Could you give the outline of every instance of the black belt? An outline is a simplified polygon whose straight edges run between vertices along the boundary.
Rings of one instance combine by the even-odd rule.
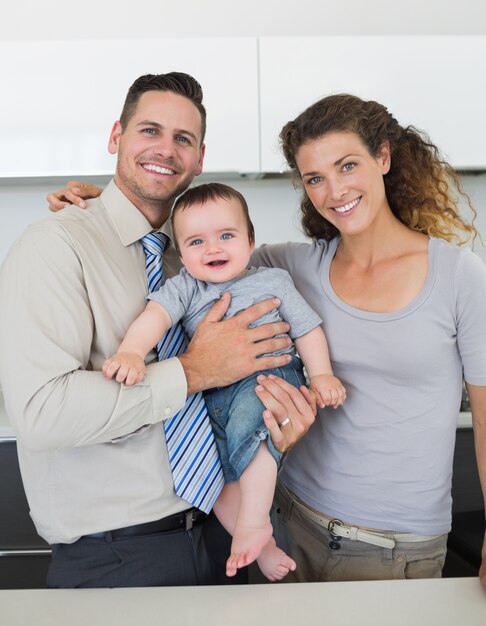
[[[108,541],[112,541],[119,538],[139,536],[154,534],[177,530],[190,530],[192,527],[201,523],[208,518],[208,515],[199,509],[193,508],[188,510],[168,516],[159,520],[130,526],[122,528],[85,535],[83,537],[98,538],[104,538]]]

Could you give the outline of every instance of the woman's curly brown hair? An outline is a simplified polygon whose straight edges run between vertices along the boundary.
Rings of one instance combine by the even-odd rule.
[[[384,180],[387,199],[393,212],[400,221],[409,227],[430,236],[462,244],[474,239],[478,233],[474,223],[476,212],[467,193],[463,190],[460,179],[451,166],[443,160],[438,149],[425,134],[412,126],[402,127],[384,106],[374,101],[364,101],[354,95],[340,94],[324,98],[309,107],[294,120],[287,123],[280,133],[281,146],[292,173],[296,185],[301,186],[301,180],[295,158],[296,153],[301,146],[330,132],[351,132],[357,134],[372,156],[377,157],[383,145],[388,141],[391,157],[391,167]],[[318,213],[304,190],[301,201],[302,223],[305,234],[314,239],[331,239],[338,234],[338,230]],[[472,212],[471,223],[466,222],[459,211],[459,196],[463,197]]]

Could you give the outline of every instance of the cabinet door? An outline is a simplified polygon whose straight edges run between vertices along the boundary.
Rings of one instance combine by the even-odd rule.
[[[127,90],[133,81],[142,74],[181,71],[191,74],[202,84],[208,116],[205,172],[256,172],[260,170],[259,156],[257,39],[253,38],[207,38],[144,40],[20,42],[0,44],[0,74],[2,78],[2,114],[0,120],[0,177],[106,175],[114,172],[116,158],[107,152],[108,137],[113,123],[119,117]]]
[[[47,572],[50,561],[50,546],[38,536],[29,514],[29,509],[22,483],[17,457],[15,440],[0,440],[0,589],[31,588],[45,587]]]
[[[354,37],[261,38],[260,45],[261,115],[262,141],[262,169],[268,173],[287,169],[278,147],[278,135],[283,125],[321,97],[334,93],[353,93],[365,99],[372,99],[385,104],[402,125],[412,124],[428,133],[449,161],[458,169],[486,169],[486,117],[483,112],[486,93],[486,36],[368,37]]]

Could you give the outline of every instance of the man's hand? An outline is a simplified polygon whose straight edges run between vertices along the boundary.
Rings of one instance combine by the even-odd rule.
[[[94,185],[77,181],[69,181],[66,186],[66,187],[56,192],[48,194],[47,198],[49,211],[56,212],[73,203],[81,208],[86,208],[87,205],[85,199],[98,197],[101,193],[102,189]]]
[[[230,293],[225,293],[211,309],[203,321],[199,325],[185,353],[178,356],[185,372],[188,386],[188,394],[214,387],[226,386],[262,370],[287,365],[291,359],[290,355],[260,357],[261,355],[278,351],[289,346],[291,342],[288,337],[275,337],[288,331],[290,326],[285,322],[277,322],[249,328],[250,324],[266,313],[279,306],[280,302],[276,299],[269,299],[257,304],[226,320],[221,321],[230,304]]]
[[[282,453],[288,451],[300,438],[304,436],[315,420],[316,410],[316,399],[314,394],[304,386],[298,389],[284,380],[273,375],[259,375],[258,380],[259,384],[255,392],[267,409],[263,412],[263,417],[275,447]]]

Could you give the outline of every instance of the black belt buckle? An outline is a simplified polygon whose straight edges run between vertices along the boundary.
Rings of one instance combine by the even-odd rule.
[[[329,547],[333,550],[338,551],[341,547],[341,541],[342,537],[336,534],[334,531],[335,526],[343,526],[343,522],[338,519],[333,519],[328,522],[327,528],[331,536],[329,543]]]

